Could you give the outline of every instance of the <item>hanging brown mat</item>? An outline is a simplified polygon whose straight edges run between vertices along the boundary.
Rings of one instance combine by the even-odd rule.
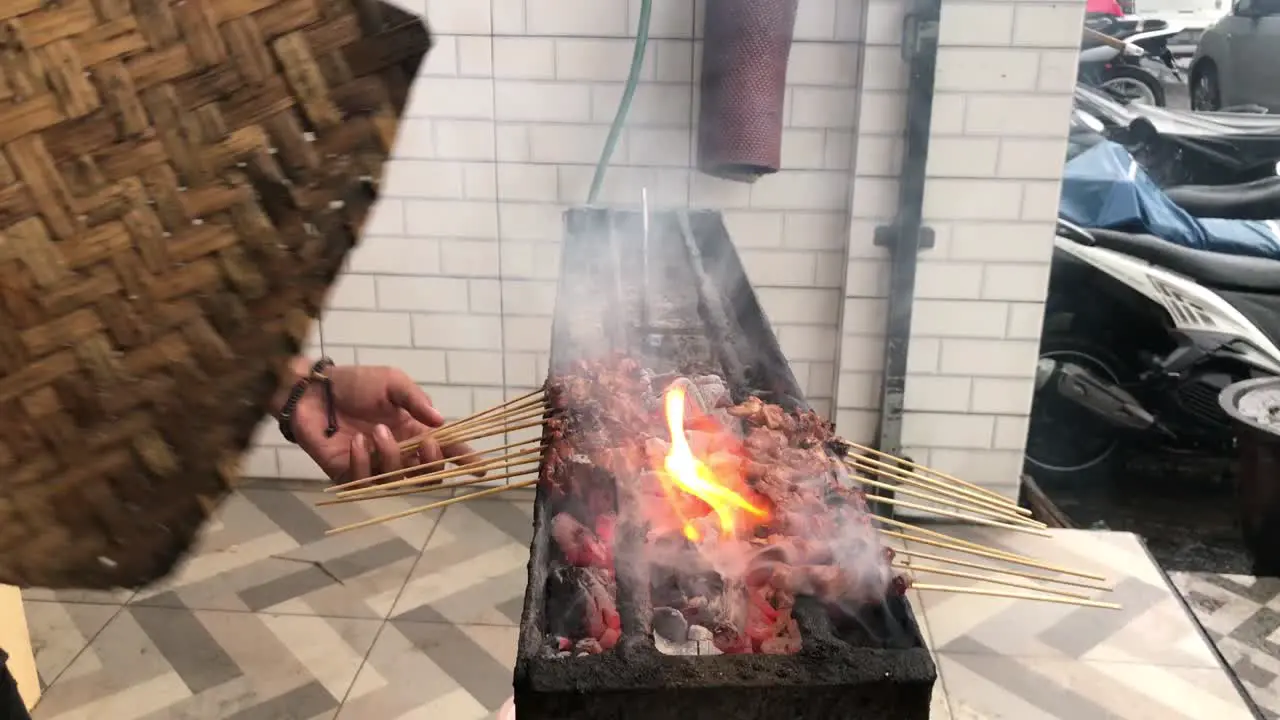
[[[285,363],[298,349],[370,206],[413,78],[430,44],[421,20],[374,0],[4,0],[0,5],[0,428],[0,583],[27,586],[98,588],[143,585],[167,574],[190,545],[206,517],[238,479],[238,461],[265,412]]]
[[[708,0],[706,7],[698,143],[699,169],[705,173],[726,179],[752,182],[763,175],[777,172],[781,166],[781,146],[787,67],[794,29],[798,0]]]

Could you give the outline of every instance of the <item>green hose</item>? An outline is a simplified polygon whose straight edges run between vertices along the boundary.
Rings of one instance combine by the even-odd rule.
[[[614,151],[627,118],[638,83],[647,47],[649,32],[652,0],[642,0],[640,10],[637,32],[630,69],[624,90],[595,170],[587,201],[589,205],[596,202]]]

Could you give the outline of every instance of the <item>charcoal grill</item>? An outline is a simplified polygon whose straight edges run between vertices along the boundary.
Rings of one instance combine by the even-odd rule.
[[[936,671],[907,600],[895,595],[857,620],[858,631],[833,621],[826,608],[811,598],[798,598],[794,613],[804,641],[795,655],[679,656],[658,652],[644,622],[647,601],[620,572],[616,595],[624,636],[610,652],[561,658],[547,652],[552,507],[548,492],[540,488],[535,502],[534,527],[514,681],[519,720],[681,719],[799,720],[841,718],[915,720],[928,717]],[[726,379],[737,402],[751,393],[789,408],[805,408],[804,397],[749,282],[719,213],[708,211],[641,212],[579,209],[568,211],[551,351],[551,371],[554,376],[579,358],[606,350],[634,357],[656,372],[712,372]],[[629,550],[622,540],[614,550],[621,559]]]

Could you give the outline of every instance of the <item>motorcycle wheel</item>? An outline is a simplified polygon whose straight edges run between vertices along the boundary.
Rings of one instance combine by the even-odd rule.
[[[1126,101],[1161,107],[1166,106],[1166,95],[1165,90],[1159,79],[1149,72],[1141,68],[1128,65],[1113,65],[1099,87]]]
[[[1221,98],[1217,80],[1217,70],[1213,65],[1202,61],[1201,66],[1196,67],[1191,79],[1191,94],[1190,98],[1191,110],[1199,112],[1210,112],[1220,110]]]
[[[1036,395],[1031,409],[1025,455],[1025,471],[1043,485],[1063,487],[1086,483],[1094,485],[1109,481],[1113,464],[1120,455],[1121,443],[1114,430],[1083,410],[1045,390]],[[1077,334],[1065,333],[1051,333],[1044,336],[1041,341],[1040,358],[1073,362],[1110,381],[1120,383],[1132,379],[1133,371],[1114,352]]]

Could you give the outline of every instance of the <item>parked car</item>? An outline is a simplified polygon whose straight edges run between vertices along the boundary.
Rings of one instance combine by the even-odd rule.
[[[1216,111],[1228,106],[1259,105],[1273,112],[1280,112],[1280,82],[1275,81],[1275,68],[1280,62],[1280,0],[1237,0],[1230,12],[1202,34],[1191,66],[1190,79],[1192,109],[1200,111]]]

